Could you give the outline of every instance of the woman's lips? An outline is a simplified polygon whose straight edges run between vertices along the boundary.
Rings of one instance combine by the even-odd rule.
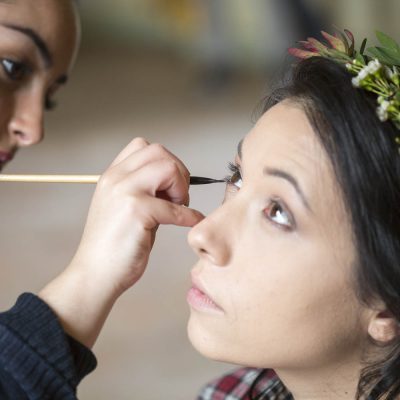
[[[192,282],[192,286],[189,290],[187,294],[187,301],[191,307],[199,311],[210,311],[212,312],[223,313],[222,308],[214,302],[212,298],[207,295],[204,290],[199,283]]]

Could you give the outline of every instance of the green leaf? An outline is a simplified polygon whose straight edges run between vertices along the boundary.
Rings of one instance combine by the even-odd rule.
[[[376,31],[376,36],[379,41],[382,45],[382,46],[395,52],[400,54],[400,47],[394,39],[382,32],[378,31]]]
[[[400,65],[400,53],[397,52],[397,51],[387,48],[377,47],[377,49],[387,57],[387,58],[392,60],[392,64],[399,65]]]
[[[363,54],[366,46],[367,40],[367,38],[364,38],[364,39],[361,46],[359,53],[362,54]]]
[[[373,56],[373,57],[378,59],[381,62],[388,65],[400,65],[400,54],[398,55],[392,52],[389,52],[388,48],[376,47],[371,47],[366,50]]]
[[[356,58],[356,60],[360,62],[363,66],[364,65],[366,64],[363,56],[361,53],[357,53]]]

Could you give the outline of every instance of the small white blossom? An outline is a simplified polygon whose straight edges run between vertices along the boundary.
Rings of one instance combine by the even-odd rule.
[[[352,65],[350,63],[346,63],[345,66],[347,70],[351,70],[352,69]]]
[[[369,74],[368,66],[366,67],[365,67],[359,72],[358,77],[360,81],[361,81],[366,78]]]
[[[381,122],[382,120],[382,122],[387,120],[388,118],[388,114],[386,110],[382,109],[381,105],[380,107],[377,108],[377,115],[380,120]]]
[[[357,88],[360,87],[360,81],[358,77],[354,77],[353,79],[352,77],[352,85]]]
[[[384,69],[385,73],[385,74],[388,79],[392,79],[392,77],[396,74],[388,67],[386,65]]]
[[[378,59],[375,59],[370,61],[367,66],[367,69],[370,74],[373,74],[379,70],[382,66]]]
[[[383,100],[381,104],[380,103],[380,108],[384,111],[386,111],[390,105],[390,102],[386,100]]]

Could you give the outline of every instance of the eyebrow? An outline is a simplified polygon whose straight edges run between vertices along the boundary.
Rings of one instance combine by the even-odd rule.
[[[273,176],[276,177],[281,178],[289,182],[294,188],[301,199],[305,207],[311,212],[312,212],[312,210],[309,204],[309,203],[295,177],[294,177],[290,174],[289,173],[279,169],[273,168],[265,167],[263,171],[265,175]]]
[[[264,175],[267,175],[284,179],[292,185],[302,201],[304,205],[311,213],[313,212],[306,197],[299,184],[295,177],[283,170],[275,168],[265,167],[263,171]],[[242,149],[244,138],[238,144],[237,151],[240,161],[242,158]]]
[[[47,68],[51,67],[53,63],[52,56],[47,45],[44,40],[40,37],[38,33],[33,30],[34,29],[19,26],[10,24],[1,24],[5,27],[19,32],[25,35],[32,40],[32,41],[37,47],[46,67]]]

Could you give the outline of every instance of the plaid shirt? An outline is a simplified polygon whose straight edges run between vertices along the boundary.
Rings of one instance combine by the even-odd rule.
[[[197,400],[251,400],[249,391],[251,386],[262,370],[250,368],[242,368],[215,380],[205,386],[197,398]],[[280,380],[273,370],[267,370],[255,387],[252,394],[254,399],[263,400],[293,400],[293,397]]]

